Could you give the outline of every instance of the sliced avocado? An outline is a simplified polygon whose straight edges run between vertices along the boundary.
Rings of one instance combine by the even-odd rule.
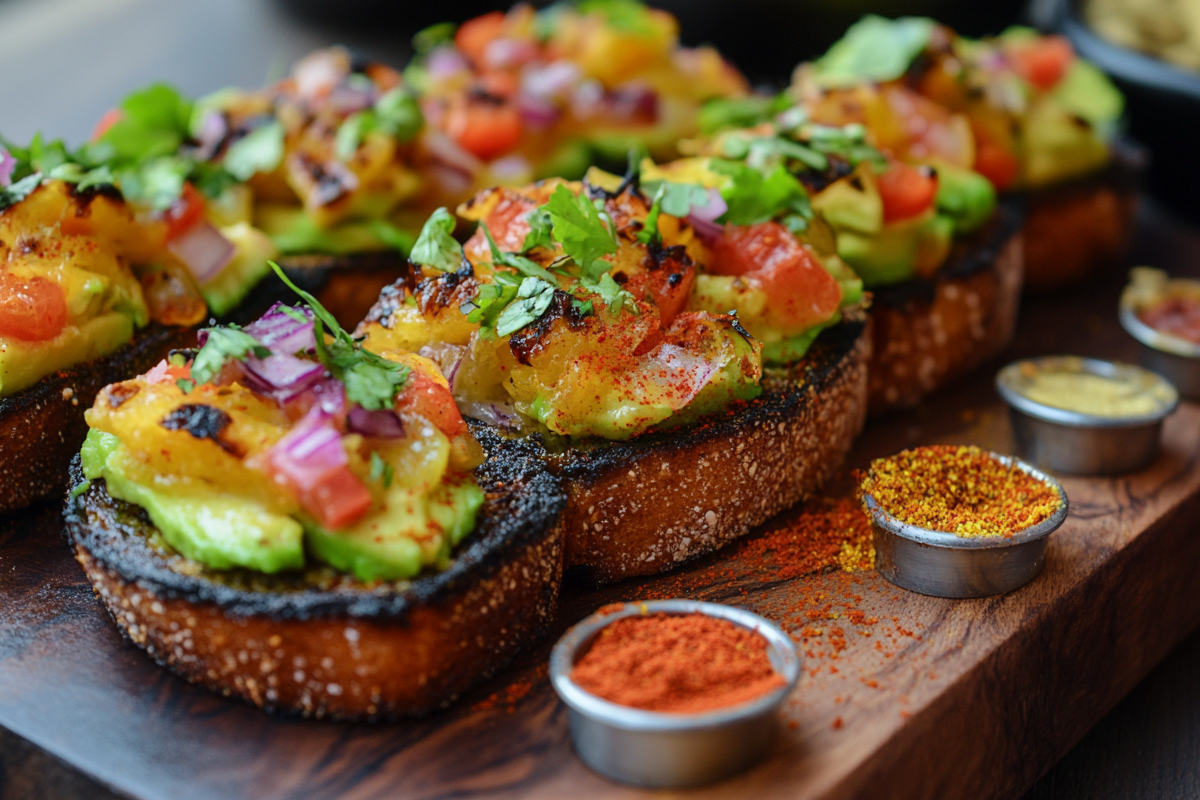
[[[372,222],[368,221],[343,222],[328,229],[321,228],[303,208],[293,206],[263,205],[257,211],[255,224],[266,233],[281,253],[325,253],[337,255],[388,249],[388,243],[380,238]]]
[[[397,580],[415,577],[425,565],[448,560],[451,547],[463,539],[474,527],[477,513],[484,500],[484,493],[472,480],[459,483],[442,483],[431,495],[424,495],[419,487],[409,488],[394,486],[388,490],[384,509],[346,530],[331,532],[310,521],[305,526],[310,551],[319,559],[339,570],[352,573],[362,581]],[[444,535],[436,553],[427,552],[413,534],[418,532],[422,539],[427,539],[430,524],[440,527]]]
[[[201,292],[212,313],[221,317],[239,304],[256,284],[271,271],[267,261],[277,258],[278,252],[270,238],[245,222],[221,228],[222,235],[234,244],[237,249],[233,260],[206,284],[201,288]]]
[[[841,321],[841,312],[823,324],[815,326],[802,334],[779,341],[764,345],[762,355],[764,364],[775,366],[781,366],[798,361],[803,357],[821,332]]]
[[[869,169],[860,169],[853,175],[835,182],[813,197],[811,203],[814,210],[820,213],[837,232],[850,231],[868,235],[877,233],[883,229],[883,204]]]
[[[129,478],[122,464],[127,454],[119,438],[92,428],[81,450],[81,461],[85,476],[91,480],[104,478],[109,495],[143,507],[166,541],[182,555],[214,569],[244,567],[268,573],[304,566],[303,529],[297,521],[287,516],[270,512],[260,504],[239,497],[181,485],[178,493],[167,487],[147,486]]]
[[[11,340],[0,348],[0,398],[6,397],[31,386],[46,375],[111,354],[131,342],[134,332],[134,317],[130,314],[113,311],[67,327],[54,339],[37,342]]]
[[[1087,61],[1077,58],[1071,64],[1063,78],[1052,90],[1052,97],[1058,105],[1067,111],[1089,121],[1093,126],[1102,127],[1116,122],[1124,111],[1124,98],[1119,90],[1102,71]]]
[[[976,172],[939,162],[936,166],[938,181],[938,189],[935,202],[938,212],[952,220],[956,233],[969,233],[979,228],[989,220],[996,206],[996,192],[991,182]]]
[[[657,428],[664,430],[694,422],[704,416],[720,411],[733,401],[748,401],[756,398],[764,391],[758,381],[748,381],[742,370],[742,361],[745,356],[755,357],[754,348],[751,343],[735,331],[730,331],[729,338],[734,344],[734,355],[710,378],[708,382],[686,406],[663,421]]]
[[[1088,120],[1066,110],[1050,98],[1044,98],[1031,108],[1023,123],[1024,175],[1025,183],[1032,188],[1049,185],[1098,170],[1108,163],[1110,155],[1108,144]]]
[[[908,280],[919,274],[931,275],[944,260],[948,252],[954,228],[954,222],[947,217],[935,214],[930,210],[920,217],[890,224],[876,235],[866,236],[848,231],[840,234],[838,242],[840,256],[861,278],[866,287],[889,285]]]

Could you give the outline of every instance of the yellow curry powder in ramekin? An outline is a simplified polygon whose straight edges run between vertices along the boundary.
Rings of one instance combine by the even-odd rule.
[[[874,460],[862,478],[860,491],[873,497],[880,507],[902,522],[930,530],[952,533],[961,537],[1011,536],[1048,519],[1062,507],[1063,499],[1058,490],[1013,465],[1006,465],[979,447],[935,445],[907,450],[890,457]]]

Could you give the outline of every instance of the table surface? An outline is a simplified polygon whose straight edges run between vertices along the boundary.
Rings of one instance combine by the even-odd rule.
[[[0,73],[10,78],[0,83],[0,132],[19,142],[40,129],[76,144],[84,138],[95,120],[126,91],[154,80],[169,81],[196,95],[228,85],[256,86],[267,76],[280,74],[290,61],[313,48],[335,41],[349,43],[370,55],[398,62],[404,57],[407,35],[328,33],[289,18],[277,5],[256,0],[207,0],[203,4],[169,0],[0,0]],[[1178,798],[1200,796],[1200,688],[1193,678],[1200,670],[1200,635],[1188,638],[1026,795],[1026,800],[1089,798]],[[100,796],[105,791],[54,763],[54,759],[0,730],[0,798]],[[1145,225],[1132,260],[1196,271],[1196,266],[1172,263],[1172,253],[1162,251],[1161,228]]]

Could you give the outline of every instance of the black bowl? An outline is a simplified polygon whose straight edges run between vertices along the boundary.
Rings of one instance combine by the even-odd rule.
[[[1200,194],[1197,190],[1200,172],[1200,74],[1182,69],[1144,53],[1110,43],[1093,32],[1077,13],[1080,3],[1075,0],[1053,0],[1049,26],[1068,37],[1078,52],[1110,75],[1124,93],[1127,101],[1126,114],[1132,136],[1149,147],[1153,158],[1147,182],[1150,193],[1177,212],[1196,222],[1200,222]]]

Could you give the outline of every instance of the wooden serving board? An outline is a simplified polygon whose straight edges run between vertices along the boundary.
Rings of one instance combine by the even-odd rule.
[[[1013,798],[1033,783],[1200,621],[1200,592],[1195,589],[1200,549],[1200,405],[1186,404],[1167,422],[1163,456],[1145,472],[1111,479],[1064,478],[1072,508],[1068,521],[1051,539],[1044,574],[1019,592],[984,600],[952,601],[907,594],[872,573],[835,571],[787,580],[732,550],[686,566],[672,574],[598,589],[568,584],[560,623],[548,640],[519,657],[510,669],[447,711],[421,721],[383,725],[351,725],[273,717],[194,688],[160,669],[116,633],[64,545],[56,508],[0,523],[0,727],[0,751],[18,735],[44,752],[11,781],[48,782],[68,768],[136,798],[453,797],[638,797],[643,793],[607,782],[587,770],[571,752],[565,711],[547,684],[545,666],[550,645],[566,626],[607,602],[677,595],[743,605],[782,622],[807,652],[804,677],[786,709],[779,739],[763,764],[739,778],[688,794],[700,797],[899,798]],[[991,386],[994,365],[912,413],[869,425],[850,461],[853,467],[907,446],[928,443],[974,443],[1002,451],[1013,450],[1007,415]],[[1028,302],[1012,357],[1063,352],[1133,360],[1134,346],[1115,324],[1116,299],[1124,277],[1116,273],[1073,294]],[[1142,225],[1136,263],[1154,263],[1184,274],[1200,263],[1200,237],[1152,218]]]

